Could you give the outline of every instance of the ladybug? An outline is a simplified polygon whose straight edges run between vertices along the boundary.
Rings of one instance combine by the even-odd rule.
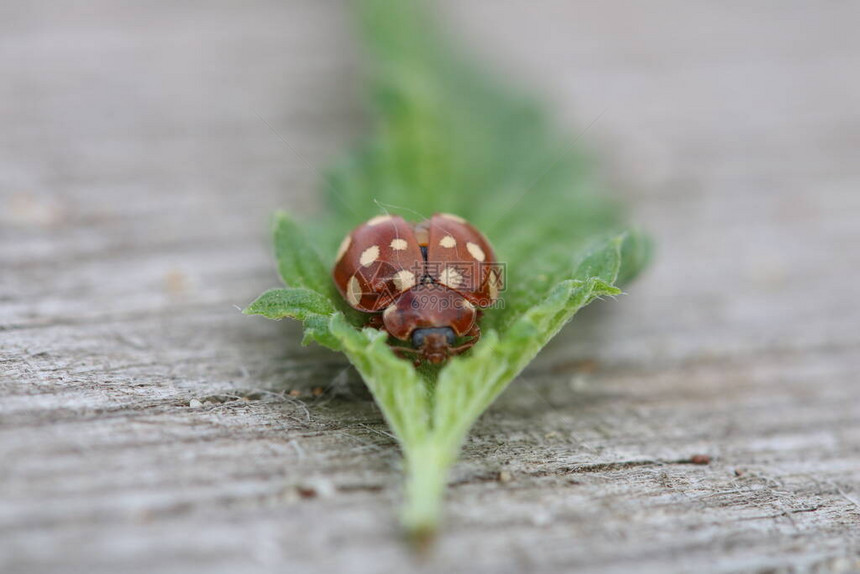
[[[368,326],[385,330],[393,340],[392,349],[401,357],[411,357],[418,366],[422,361],[437,364],[472,347],[480,338],[479,321],[482,309],[489,306],[497,299],[503,284],[503,277],[489,242],[475,227],[459,216],[438,212],[429,219],[413,225],[399,216],[380,215],[359,226],[346,236],[339,248],[332,274],[338,290],[351,307],[370,314]]]

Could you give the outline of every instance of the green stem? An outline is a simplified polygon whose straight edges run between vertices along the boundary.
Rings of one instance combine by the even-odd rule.
[[[412,540],[419,546],[425,546],[432,541],[440,521],[443,498],[450,468],[456,458],[456,448],[453,452],[446,444],[439,444],[432,433],[423,442],[410,449],[405,458],[406,469],[405,500],[402,512],[402,522]]]

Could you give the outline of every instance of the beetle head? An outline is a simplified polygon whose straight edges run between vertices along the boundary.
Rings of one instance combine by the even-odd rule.
[[[412,343],[415,348],[419,350],[424,359],[429,362],[435,364],[439,364],[447,359],[449,348],[455,343],[455,335],[453,330],[449,327],[433,327],[431,328],[420,328],[415,330],[412,335]]]

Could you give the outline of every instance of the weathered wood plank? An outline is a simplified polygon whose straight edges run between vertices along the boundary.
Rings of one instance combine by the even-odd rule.
[[[394,517],[399,487],[397,448],[358,377],[336,354],[300,346],[297,326],[241,316],[236,309],[275,282],[264,224],[275,207],[312,211],[317,169],[362,130],[344,5],[312,2],[189,2],[89,2],[87,7],[34,2],[6,6],[0,24],[0,448],[0,572],[404,571],[416,566],[400,542]],[[452,477],[445,533],[428,568],[477,572],[585,570],[599,572],[858,570],[860,509],[860,311],[855,294],[860,275],[860,165],[855,161],[860,134],[857,4],[763,2],[747,7],[688,2],[504,3],[475,0],[443,6],[476,49],[547,94],[572,132],[604,113],[587,135],[607,160],[606,171],[627,194],[637,220],[656,235],[659,251],[655,266],[619,300],[587,309],[479,422]],[[300,154],[268,130],[262,115]],[[690,464],[693,455],[710,455],[708,465]]]

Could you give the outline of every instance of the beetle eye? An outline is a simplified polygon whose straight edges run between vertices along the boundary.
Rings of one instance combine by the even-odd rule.
[[[453,346],[456,338],[452,328],[448,327],[429,327],[425,328],[420,328],[415,330],[412,335],[412,343],[415,348],[421,348],[425,343],[428,335],[434,335],[434,340],[433,344],[437,345],[441,343],[439,336],[444,336],[446,342],[448,346]]]
[[[419,348],[423,345],[425,338],[425,333],[423,329],[417,329],[413,334],[412,339],[412,343],[415,348]]]

